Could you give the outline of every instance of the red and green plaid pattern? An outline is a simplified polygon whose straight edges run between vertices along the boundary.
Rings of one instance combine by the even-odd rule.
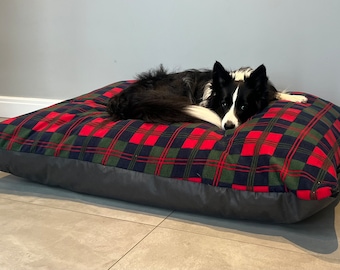
[[[170,125],[151,124],[136,120],[112,122],[106,111],[106,104],[109,98],[123,90],[133,82],[126,81],[113,84],[87,94],[23,116],[6,120],[0,124],[0,149],[84,161],[171,178],[238,190],[258,192],[293,192],[298,198],[306,200],[322,199],[334,195],[338,190],[338,169],[340,162],[340,108],[315,96],[307,95],[309,102],[305,104],[278,101],[235,130],[223,131],[209,124],[182,123]]]

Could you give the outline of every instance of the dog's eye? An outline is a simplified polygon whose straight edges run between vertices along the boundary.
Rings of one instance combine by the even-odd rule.
[[[225,108],[227,107],[227,103],[226,102],[222,102],[221,105],[224,109]]]
[[[242,105],[240,108],[240,110],[245,111],[246,109],[246,105]]]

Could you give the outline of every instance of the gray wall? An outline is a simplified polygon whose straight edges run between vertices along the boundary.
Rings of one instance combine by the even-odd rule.
[[[0,0],[0,95],[45,98],[65,99],[82,94],[115,81],[133,78],[137,73],[156,66],[161,62],[170,69],[201,68],[210,68],[215,60],[219,60],[228,68],[233,69],[243,66],[256,66],[263,63],[267,66],[269,77],[277,87],[303,91],[319,95],[340,105],[339,63],[340,59],[340,0],[334,0],[200,0],[171,0],[167,1],[151,0]]]

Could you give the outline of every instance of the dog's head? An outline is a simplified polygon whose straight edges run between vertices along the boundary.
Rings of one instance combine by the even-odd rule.
[[[263,64],[254,70],[247,68],[242,68],[236,71],[230,72],[226,71],[220,63],[216,62],[213,68],[212,92],[209,99],[209,107],[215,111],[222,119],[222,126],[226,129],[231,129],[237,127],[268,105],[268,79],[266,73],[266,69]]]

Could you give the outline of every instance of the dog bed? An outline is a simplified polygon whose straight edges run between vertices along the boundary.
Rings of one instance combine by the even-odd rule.
[[[337,199],[339,188],[338,176],[340,161],[340,108],[320,98],[307,94],[308,100],[306,104],[277,101],[236,129],[225,131],[207,123],[181,123],[169,125],[147,123],[137,120],[111,121],[105,107],[109,98],[128,87],[133,81],[122,81],[89,93],[25,115],[5,120],[0,125],[0,170],[43,184],[60,187],[77,192],[161,207],[229,218],[247,219],[283,223],[293,223],[304,219],[321,210]]]

